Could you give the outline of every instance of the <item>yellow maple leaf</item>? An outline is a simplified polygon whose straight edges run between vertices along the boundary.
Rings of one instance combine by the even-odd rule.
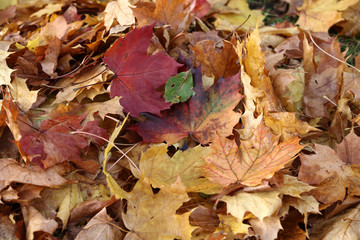
[[[214,9],[218,10],[219,13],[215,14],[216,20],[214,24],[217,30],[223,30],[232,31],[238,27],[242,25],[241,30],[246,31],[257,26],[263,26],[263,21],[265,17],[260,10],[251,10],[246,0],[232,0],[228,1],[208,0],[212,5]],[[246,20],[250,15],[250,17],[246,22]]]
[[[124,240],[137,239],[170,240],[176,239],[191,239],[191,233],[194,228],[189,225],[189,212],[181,215],[176,214],[176,210],[185,202],[189,200],[181,181],[178,181],[169,188],[163,188],[156,194],[154,194],[150,186],[140,179],[136,184],[132,192],[128,194],[127,200],[128,200],[127,212],[123,216],[123,220],[126,227],[130,230],[125,237]]]
[[[154,187],[168,187],[175,183],[178,177],[180,177],[185,187],[187,192],[201,192],[209,194],[219,193],[222,188],[218,185],[211,182],[207,179],[202,177],[201,169],[206,163],[204,159],[209,155],[210,151],[209,147],[201,147],[200,145],[194,148],[188,149],[183,152],[178,150],[171,159],[167,154],[167,144],[160,144],[162,145],[153,146],[141,155],[140,164],[140,169],[146,181]],[[134,174],[136,177],[137,173],[135,170]]]
[[[330,27],[336,23],[342,20],[342,15],[340,11],[344,11],[349,7],[357,3],[360,0],[340,0],[342,1],[334,0],[305,0],[302,5],[298,10],[300,11],[299,18],[296,24],[298,24],[302,27],[309,30],[316,32],[327,32]]]

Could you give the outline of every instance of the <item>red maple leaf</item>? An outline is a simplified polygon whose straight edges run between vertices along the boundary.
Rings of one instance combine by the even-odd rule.
[[[226,136],[231,135],[233,127],[238,123],[241,114],[233,111],[233,110],[243,96],[239,93],[240,87],[240,83],[239,74],[224,79],[220,78],[213,86],[206,91],[203,90],[201,72],[200,67],[193,71],[195,97],[191,97],[187,102],[175,105],[171,110],[164,111],[160,117],[149,114],[145,114],[147,120],[130,127],[143,137],[144,142],[161,142],[165,141],[169,144],[174,143],[189,135],[204,145],[214,140],[217,135]]]
[[[87,147],[89,146],[88,135],[71,134],[71,132],[78,130],[102,137],[107,138],[106,130],[98,126],[96,121],[87,122],[83,127],[81,123],[86,116],[71,116],[67,115],[44,120],[40,126],[40,130],[25,133],[19,142],[19,147],[22,154],[27,160],[36,163],[41,167],[45,169],[62,162],[67,161],[73,162],[80,167],[91,172],[97,169],[98,165],[94,162],[90,161],[84,161],[80,153],[86,153]],[[93,138],[95,143],[102,144],[105,142],[97,138]]]
[[[121,96],[120,102],[126,112],[133,116],[138,117],[139,113],[143,112],[147,112],[159,115],[161,110],[168,109],[172,103],[167,103],[160,92],[156,90],[161,86],[164,85],[171,76],[175,75],[180,64],[163,52],[160,52],[154,55],[146,55],[153,33],[154,24],[137,29],[136,28],[126,35],[124,39],[120,38],[116,40],[112,47],[106,51],[103,60],[107,65],[115,74],[115,78],[112,82],[110,89],[110,97]]]

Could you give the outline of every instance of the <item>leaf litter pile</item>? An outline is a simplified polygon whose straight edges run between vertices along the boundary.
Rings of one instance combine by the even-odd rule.
[[[199,239],[209,240],[232,239],[360,239],[360,130],[360,56],[353,56],[354,66],[347,64],[338,39],[327,34],[329,30],[355,39],[360,32],[360,0],[326,1],[273,1],[272,10],[285,17],[298,17],[296,22],[283,21],[265,25],[269,20],[260,9],[251,9],[245,0],[226,0],[89,1],[8,0],[0,2],[0,81],[1,85],[0,198],[0,239]]]

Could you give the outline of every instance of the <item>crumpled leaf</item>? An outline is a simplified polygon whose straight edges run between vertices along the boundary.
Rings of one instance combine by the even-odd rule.
[[[127,198],[128,202],[127,210],[126,214],[122,214],[123,219],[125,226],[131,231],[126,234],[124,240],[137,239],[154,239],[173,240],[174,238],[185,239],[190,239],[193,228],[190,225],[188,220],[190,213],[188,212],[181,215],[175,214],[176,210],[185,202],[189,200],[182,184],[179,180],[169,188],[162,188],[159,193],[154,194],[150,186],[140,179],[136,184],[134,188]]]
[[[331,101],[336,103],[340,88],[342,75],[344,64],[333,58],[321,52],[320,55],[314,55],[314,46],[310,45],[305,37],[303,41],[304,55],[305,87],[303,101],[305,114],[313,118],[320,117],[329,117],[329,113],[328,109],[335,106],[331,103],[328,102]],[[323,50],[340,59],[344,59],[344,53],[341,53],[339,43],[335,39],[328,48]],[[320,58],[315,64],[315,57]]]
[[[115,78],[112,82],[110,89],[110,93],[111,97],[117,96],[121,96],[120,103],[124,108],[124,111],[129,112],[132,116],[137,117],[142,112],[148,112],[159,115],[161,110],[169,108],[171,104],[165,102],[161,93],[156,90],[166,83],[169,78],[177,73],[177,69],[180,65],[162,51],[154,55],[147,55],[147,49],[153,34],[153,25],[149,25],[138,29],[136,28],[126,35],[124,39],[120,38],[115,42],[111,48],[106,51],[103,60],[107,65],[115,74]]]
[[[34,238],[34,233],[38,231],[41,231],[46,232],[51,234],[55,231],[58,226],[57,222],[53,219],[47,219],[34,207],[30,205],[26,205],[21,207],[23,218],[24,216],[24,221],[26,228],[26,239],[33,240]]]
[[[114,20],[115,18],[120,25],[121,26],[130,26],[135,23],[135,17],[134,17],[132,9],[133,5],[130,4],[128,0],[115,0],[117,1],[112,1],[108,3],[105,9],[104,14],[104,24],[107,30],[109,30]]]
[[[258,227],[262,224],[266,224],[266,221],[269,221],[269,224],[275,224],[278,232],[279,228],[278,222],[280,215],[277,215],[278,211],[282,208],[282,199],[286,194],[300,200],[307,200],[301,195],[308,192],[314,188],[297,180],[295,177],[284,175],[284,185],[281,187],[275,187],[269,191],[248,193],[246,192],[240,192],[233,196],[226,196],[221,199],[227,203],[227,212],[237,218],[239,223],[242,223],[247,212],[251,213],[256,217],[256,221],[252,223]],[[318,213],[318,205],[313,209],[308,209],[313,213]],[[261,227],[265,227],[259,231],[266,233],[266,226]],[[250,220],[255,218],[253,217],[249,216]],[[267,230],[272,231],[272,228]],[[274,235],[276,234],[272,233],[270,234]]]
[[[295,138],[279,143],[279,136],[272,134],[269,128],[261,123],[254,132],[252,138],[246,141],[239,140],[242,144],[238,147],[235,141],[220,137],[216,138],[210,146],[212,150],[212,154],[205,159],[208,163],[202,169],[206,177],[215,182],[225,187],[236,182],[249,186],[254,186],[261,184],[262,180],[272,177],[274,173],[284,167],[284,165],[293,160],[296,155],[303,147],[299,143],[299,139]]]
[[[266,72],[265,67],[265,57],[260,45],[261,41],[260,35],[257,27],[249,36],[246,42],[246,53],[245,58],[241,59],[245,68],[245,72],[250,76],[252,86],[265,92],[266,97],[263,98],[263,101],[268,102],[267,108],[271,111],[279,111],[281,108],[281,103],[276,95],[270,79]],[[238,55],[242,54],[238,49]]]
[[[169,144],[174,143],[189,135],[204,145],[214,140],[217,135],[226,136],[231,135],[233,126],[239,121],[240,113],[235,113],[233,110],[243,96],[238,93],[240,89],[239,75],[235,75],[226,79],[219,79],[218,82],[211,87],[206,92],[203,90],[200,70],[198,68],[194,74],[194,89],[195,95],[190,98],[188,102],[176,105],[173,109],[162,113],[160,117],[154,116],[147,114],[147,120],[136,125],[132,129],[136,130],[143,138],[144,142],[161,142],[165,141]],[[228,117],[223,118],[224,114]]]

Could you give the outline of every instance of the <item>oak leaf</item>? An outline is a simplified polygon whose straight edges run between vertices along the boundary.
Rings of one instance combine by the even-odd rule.
[[[126,35],[124,39],[120,38],[116,40],[112,47],[106,51],[103,60],[107,65],[115,74],[115,78],[112,82],[110,88],[110,97],[121,96],[120,102],[126,112],[130,112],[131,115],[137,117],[142,112],[148,112],[159,115],[161,110],[168,109],[172,103],[166,103],[161,93],[156,90],[165,84],[169,78],[177,73],[177,70],[180,65],[162,51],[154,55],[147,55],[147,50],[149,46],[152,35],[153,25],[149,25],[138,29],[136,28]]]
[[[143,138],[144,142],[161,142],[165,141],[169,144],[174,143],[189,135],[198,141],[203,144],[209,143],[215,139],[216,135],[227,136],[232,134],[232,128],[239,120],[241,114],[233,112],[233,110],[243,96],[239,93],[240,87],[239,74],[225,79],[221,79],[205,92],[202,86],[201,72],[198,68],[194,73],[194,88],[195,96],[192,96],[187,102],[176,105],[173,109],[163,112],[160,117],[146,114],[147,120],[136,125],[132,129],[136,130]],[[223,118],[224,114],[228,117]]]
[[[226,187],[231,184],[237,182],[249,186],[254,186],[261,184],[262,180],[272,177],[274,173],[284,167],[284,165],[293,160],[298,152],[304,147],[299,144],[299,139],[295,138],[279,143],[279,136],[274,134],[262,123],[257,128],[250,139],[246,141],[241,141],[239,148],[234,140],[230,140],[222,137],[217,137],[210,147],[213,153],[205,159],[209,163],[202,168],[206,177],[213,181]]]

